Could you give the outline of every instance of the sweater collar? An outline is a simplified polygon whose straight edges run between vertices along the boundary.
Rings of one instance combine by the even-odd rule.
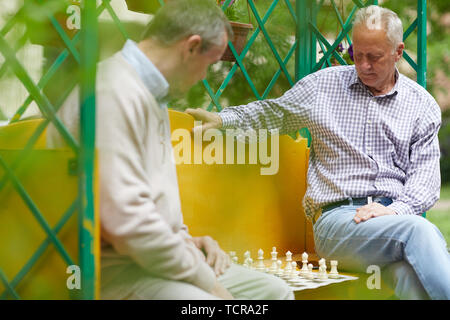
[[[166,106],[167,97],[169,89],[169,85],[167,81],[161,73],[145,54],[140,50],[135,42],[131,40],[127,40],[121,52],[126,61],[133,67],[147,88],[161,105],[162,106]]]

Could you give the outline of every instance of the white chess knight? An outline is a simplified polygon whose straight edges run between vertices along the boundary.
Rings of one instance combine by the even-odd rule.
[[[326,271],[327,267],[326,266],[326,262],[323,258],[319,260],[319,267],[318,278],[322,280],[324,280],[328,279],[328,276]]]
[[[250,251],[247,250],[244,254],[244,259],[243,266],[249,268],[251,267],[251,264],[253,262],[251,258],[251,254]],[[250,262],[251,259],[251,263]]]
[[[270,269],[269,268],[269,273],[273,274],[277,274],[276,273],[278,269],[277,260],[277,256],[276,247],[273,247],[272,250],[271,255],[271,259],[272,263]]]
[[[261,271],[265,271],[264,258],[264,253],[262,249],[259,249],[258,252],[258,263],[256,269],[256,270]]]
[[[339,278],[339,274],[337,270],[338,261],[336,260],[330,260],[330,262],[331,268],[328,277],[334,279]]]
[[[308,267],[308,255],[305,251],[302,255],[302,267],[300,271],[300,275],[305,277],[308,273],[309,272]]]

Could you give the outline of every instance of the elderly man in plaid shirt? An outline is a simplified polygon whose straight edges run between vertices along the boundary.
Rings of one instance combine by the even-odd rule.
[[[421,216],[438,200],[440,190],[439,145],[437,136],[441,123],[440,108],[430,94],[415,82],[399,73],[396,66],[404,50],[402,22],[394,12],[378,6],[369,6],[358,11],[355,17],[353,33],[354,65],[328,68],[306,76],[280,98],[253,102],[245,106],[230,107],[217,114],[188,108],[187,112],[203,122],[203,131],[209,128],[274,129],[284,134],[307,126],[313,139],[308,172],[308,181],[304,204],[306,215],[313,221],[316,252],[327,259],[338,259],[342,268],[364,272],[369,265],[379,266],[386,281],[394,286],[396,295],[403,299],[450,299],[450,260],[445,241],[438,228]]]

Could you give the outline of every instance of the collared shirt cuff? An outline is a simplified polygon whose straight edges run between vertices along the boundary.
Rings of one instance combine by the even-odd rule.
[[[239,119],[234,113],[230,111],[225,110],[217,114],[221,117],[222,123],[222,128],[225,129],[232,128],[236,127],[237,124]]]
[[[407,204],[403,202],[399,201],[394,201],[393,203],[388,206],[387,207],[395,211],[397,215],[414,215],[415,213],[411,207]]]

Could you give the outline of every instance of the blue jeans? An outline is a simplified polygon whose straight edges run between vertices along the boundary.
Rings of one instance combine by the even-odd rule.
[[[390,279],[397,297],[401,299],[450,299],[450,259],[445,240],[437,227],[421,216],[407,216],[389,215],[372,218],[364,222],[357,224],[353,221],[358,206],[348,206],[339,207],[322,214],[313,226],[316,251],[318,255],[327,259],[334,259],[339,261],[340,269],[351,270],[357,272],[366,272],[368,265],[376,265],[380,267],[384,279]]]

